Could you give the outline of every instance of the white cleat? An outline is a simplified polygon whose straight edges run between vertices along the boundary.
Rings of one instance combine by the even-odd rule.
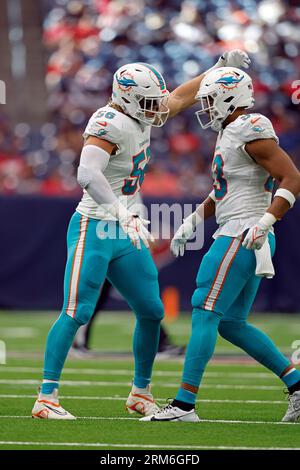
[[[145,417],[140,419],[140,421],[153,421],[151,422],[158,421],[164,421],[196,422],[200,422],[200,418],[198,416],[195,412],[195,409],[188,411],[181,410],[180,408],[172,406],[173,405],[169,404],[163,408],[154,415]]]
[[[136,412],[144,416],[152,416],[160,410],[159,406],[155,402],[153,396],[150,391],[150,385],[145,389],[138,389],[137,387],[133,386],[131,391],[126,402],[125,409],[130,413]]]
[[[76,420],[76,417],[75,417],[64,409],[59,403],[59,401],[57,397],[58,393],[57,388],[52,394],[48,395],[40,393],[36,401],[32,410],[32,417],[35,418],[44,419],[67,420]]]
[[[299,420],[300,416],[300,391],[296,391],[288,397],[289,403],[287,411],[285,415],[282,419],[281,421],[284,422],[296,422]]]

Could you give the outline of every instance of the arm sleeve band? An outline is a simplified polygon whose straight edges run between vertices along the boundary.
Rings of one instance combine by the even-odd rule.
[[[95,145],[85,145],[82,149],[80,160],[80,165],[90,169],[97,169],[103,172],[106,168],[108,164],[110,158],[110,154],[101,148]]]
[[[105,205],[107,210],[114,215],[116,211],[115,208],[119,203],[117,196],[114,194],[110,185],[103,173],[110,159],[110,155],[102,149],[93,145],[87,145],[83,147],[80,160],[77,177],[78,182],[82,188],[86,190],[88,194],[92,197],[97,204],[101,205]]]
[[[275,193],[274,197],[278,196],[283,198],[288,201],[288,204],[289,202],[291,208],[292,208],[296,200],[296,199],[293,193],[292,193],[288,190],[283,188],[279,188]]]

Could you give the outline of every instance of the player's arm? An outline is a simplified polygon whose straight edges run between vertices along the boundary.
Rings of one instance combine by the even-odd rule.
[[[100,148],[101,148],[111,155],[117,149],[117,145],[109,141],[91,135],[87,137],[87,139],[85,141],[84,146],[90,145],[94,145]]]
[[[297,197],[300,191],[300,173],[286,152],[272,139],[267,139],[265,140],[256,140],[246,144],[245,149],[249,155],[273,177],[280,182],[279,189],[283,189],[291,193],[290,202],[284,197],[275,194],[273,201],[267,212],[272,214],[277,220],[281,219],[291,206],[291,202]]]
[[[115,194],[114,194],[110,185],[103,173],[107,166],[112,153],[116,147],[116,145],[108,141],[90,135],[86,140],[81,153],[80,162],[77,175],[77,180],[81,187],[87,191],[97,204],[102,205],[104,204],[113,209],[117,205],[118,199]]]
[[[175,116],[181,112],[185,109],[194,105],[197,101],[195,97],[199,89],[201,82],[205,75],[204,73],[200,75],[176,88],[173,92],[171,92],[168,100],[169,118]]]
[[[269,230],[274,223],[282,218],[285,214],[293,205],[297,196],[300,191],[300,173],[287,153],[272,139],[266,139],[264,140],[257,140],[250,142],[245,145],[246,152],[275,179],[280,183],[273,200],[270,206],[267,210],[265,214],[260,220],[256,226],[251,228],[247,234],[242,245],[249,249],[260,249],[265,241]]]
[[[184,220],[182,225],[178,229],[175,234],[171,242],[171,250],[176,257],[184,255],[185,247],[186,243],[191,237],[197,225],[215,214],[215,201],[214,190],[209,195],[197,209]]]
[[[92,136],[88,136],[81,152],[80,162],[77,175],[78,182],[83,189],[85,189],[95,202],[103,207],[112,215],[119,220],[120,224],[131,240],[134,246],[141,250],[140,239],[144,242],[145,246],[149,247],[148,240],[154,239],[143,224],[144,222],[139,217],[127,210],[125,206],[119,202],[103,172],[104,172],[108,164],[109,160],[117,145],[103,139]]]
[[[250,63],[250,59],[246,53],[237,49],[236,50],[228,51],[224,53],[213,67],[202,74],[179,86],[170,94],[168,102],[169,113],[169,117],[174,117],[185,109],[190,107],[197,103],[195,97],[197,94],[202,80],[207,73],[213,69],[225,66],[241,67],[248,68]]]
[[[215,215],[215,201],[214,190],[213,190],[203,203],[203,212],[204,220],[208,219],[209,218],[214,215]]]

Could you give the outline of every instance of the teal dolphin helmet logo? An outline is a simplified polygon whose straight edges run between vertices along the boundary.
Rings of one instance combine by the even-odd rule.
[[[244,76],[245,75],[240,76],[239,78],[236,76],[232,74],[233,75],[224,75],[224,76],[219,78],[215,83],[217,83],[222,85],[227,88],[234,88],[243,80]]]
[[[136,82],[131,78],[128,78],[124,76],[120,78],[117,78],[117,83],[121,86],[126,88],[134,86],[138,86]]]

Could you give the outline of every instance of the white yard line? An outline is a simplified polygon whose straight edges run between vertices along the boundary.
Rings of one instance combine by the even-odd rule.
[[[217,399],[199,399],[196,403],[225,403],[232,404],[236,403],[243,404],[265,404],[270,405],[287,404],[287,400],[247,400]],[[69,399],[80,400],[113,401],[126,401],[128,397],[115,397],[105,396],[101,397],[95,396],[75,396],[64,395],[60,396],[60,400]],[[37,395],[13,394],[0,394],[0,399],[17,399],[22,398],[35,399]],[[156,398],[156,400],[161,402],[166,401],[166,398]]]
[[[238,420],[226,420],[222,419],[218,420],[208,419],[201,419],[200,423],[210,423],[233,424],[245,424],[250,425],[248,424],[261,425],[292,425],[299,426],[300,423],[281,422],[281,421],[276,422],[270,421],[260,421]],[[128,421],[129,420],[138,422],[139,420],[138,418],[122,417],[100,417],[102,416],[90,417],[81,416],[76,418],[79,420],[86,420],[115,421],[124,420]],[[0,415],[0,419],[31,419],[31,416],[24,415],[20,416],[6,415]]]
[[[37,328],[27,327],[2,327],[1,330],[1,338],[5,339],[10,338],[18,339],[21,338],[32,338],[38,336],[39,332]]]
[[[255,385],[227,384],[202,384],[201,387],[203,389],[213,389],[246,390],[282,390],[282,386]],[[82,387],[89,386],[131,386],[131,382],[121,382],[99,381],[79,381],[63,380],[59,383],[64,386],[78,386]],[[0,384],[7,385],[36,385],[40,384],[40,380],[20,379],[1,379]],[[152,386],[160,386],[164,388],[178,388],[180,383],[153,382]]]
[[[66,368],[62,371],[65,374],[99,375],[118,376],[132,376],[135,371],[128,369],[113,369],[111,370],[107,369],[85,368]],[[213,372],[209,371],[205,373],[205,377],[218,378],[242,378],[265,379],[276,379],[276,376],[270,373],[232,372]],[[36,367],[5,366],[0,368],[0,372],[33,373],[41,373],[42,368]],[[152,376],[163,377],[181,377],[182,371],[154,371]]]
[[[126,444],[122,443],[118,444],[114,443],[89,443],[69,442],[65,443],[61,442],[57,442],[13,441],[0,441],[0,445],[27,446],[42,446],[46,447],[51,446],[80,447],[113,448],[127,448],[150,449],[189,449],[194,450],[209,449],[228,450],[232,449],[237,450],[300,450],[300,448],[290,447],[268,447],[224,446],[216,446],[194,445],[181,445],[141,444]]]

